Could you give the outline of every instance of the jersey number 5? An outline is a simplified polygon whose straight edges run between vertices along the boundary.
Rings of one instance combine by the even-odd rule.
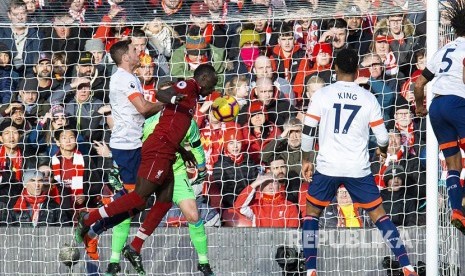
[[[349,110],[351,110],[352,111],[347,121],[344,126],[343,131],[342,129],[342,134],[347,134],[349,128],[352,122],[359,110],[360,110],[361,106],[355,105],[346,104],[341,108],[341,104],[334,103],[333,109],[334,107],[336,110],[334,133],[340,133],[340,125],[341,109]]]
[[[452,65],[452,59],[446,56],[450,53],[454,52],[457,49],[453,48],[450,48],[446,50],[442,59],[442,62],[446,62],[447,64],[446,68],[444,69],[440,68],[439,73],[448,72]]]

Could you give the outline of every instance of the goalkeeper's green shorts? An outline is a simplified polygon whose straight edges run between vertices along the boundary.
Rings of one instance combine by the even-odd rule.
[[[177,206],[182,201],[187,199],[191,199],[195,200],[196,198],[192,187],[188,178],[187,172],[183,171],[185,172],[178,172],[174,174],[174,181],[175,179],[173,194],[173,201]]]

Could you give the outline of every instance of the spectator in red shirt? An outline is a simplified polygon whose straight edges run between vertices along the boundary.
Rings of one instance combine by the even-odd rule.
[[[286,228],[299,226],[299,212],[296,205],[286,200],[285,197],[284,187],[277,181],[273,179],[273,173],[266,173],[268,174],[258,176],[257,179],[244,189],[239,195],[234,204],[234,208],[243,215],[252,221],[252,225],[258,227],[282,227]]]

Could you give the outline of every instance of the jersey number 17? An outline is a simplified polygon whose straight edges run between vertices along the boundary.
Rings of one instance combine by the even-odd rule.
[[[334,133],[340,133],[341,109],[342,110],[351,110],[351,113],[349,117],[342,130],[342,134],[347,134],[348,130],[349,129],[351,124],[359,110],[360,110],[361,106],[357,105],[354,105],[346,104],[342,107],[341,104],[335,103],[333,107],[336,111]]]

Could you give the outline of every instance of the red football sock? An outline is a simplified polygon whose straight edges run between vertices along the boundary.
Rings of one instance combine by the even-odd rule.
[[[141,252],[141,249],[144,242],[153,232],[160,222],[166,213],[168,212],[172,205],[172,203],[160,202],[156,202],[154,206],[150,209],[143,223],[139,229],[134,239],[131,244],[132,248],[139,253]]]
[[[108,204],[107,206],[100,207],[100,208],[89,213],[88,218],[86,218],[84,222],[86,226],[89,226],[101,219],[107,217],[111,217],[115,215],[130,211],[141,206],[145,204],[145,200],[136,193],[132,192],[125,195]]]

